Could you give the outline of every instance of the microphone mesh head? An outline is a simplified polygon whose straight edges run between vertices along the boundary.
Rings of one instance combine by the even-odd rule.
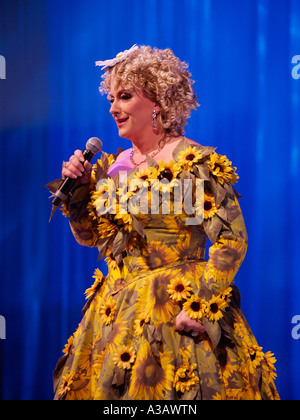
[[[93,137],[89,139],[86,144],[86,149],[90,151],[94,154],[98,153],[101,149],[102,147],[102,143],[100,139],[95,137]]]

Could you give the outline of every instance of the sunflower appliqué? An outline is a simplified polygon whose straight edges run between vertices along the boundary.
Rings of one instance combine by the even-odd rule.
[[[191,347],[189,346],[186,348],[188,349],[180,348],[178,352],[182,359],[182,364],[177,370],[175,374],[174,381],[174,386],[177,392],[179,391],[183,393],[190,390],[195,384],[199,383],[199,378],[196,373],[197,364],[190,364],[191,352]]]
[[[73,335],[69,337],[68,341],[63,350],[63,353],[67,355],[70,354],[71,349],[74,341],[74,337]]]
[[[121,347],[117,349],[113,357],[113,362],[120,368],[125,370],[129,370],[134,362],[136,357],[136,353],[133,347],[125,346],[127,345],[122,345]]]
[[[181,151],[178,156],[178,166],[186,170],[192,170],[193,165],[198,163],[203,157],[203,155],[199,149],[195,146],[188,146],[186,149]]]
[[[207,303],[205,314],[209,321],[217,321],[223,317],[224,316],[224,312],[228,306],[228,300],[229,302],[228,296],[230,292],[229,293],[229,289],[227,292],[216,296],[213,296]],[[230,289],[231,291],[231,288],[227,288]]]
[[[136,335],[142,335],[144,330],[144,325],[150,321],[150,315],[148,315],[142,314],[138,316],[138,317],[134,322],[134,331]]]
[[[191,298],[186,301],[183,305],[183,309],[190,318],[199,321],[201,321],[206,312],[207,306],[207,304],[204,299],[202,299],[199,297],[195,295],[194,294]]]
[[[173,161],[167,162],[169,163],[164,162],[160,159],[158,163],[156,182],[154,184],[154,188],[159,189],[162,191],[168,191],[178,185],[178,181],[177,177],[180,171],[180,169],[178,165],[176,165]]]
[[[110,158],[106,153],[102,153],[101,157],[93,167],[92,177],[94,181],[94,190],[90,192],[91,198],[89,206],[89,217],[96,222],[99,240],[97,244],[99,252],[99,259],[104,258],[109,250],[112,258],[118,263],[122,260],[122,253],[131,247],[132,243],[137,235],[143,236],[143,226],[138,222],[133,213],[127,212],[127,202],[133,195],[135,191],[127,191],[125,198],[122,192],[122,187],[119,188],[119,181],[112,180],[107,173],[109,167],[118,154],[113,155],[114,159]]]
[[[101,306],[100,312],[101,320],[106,324],[104,325],[109,325],[113,320],[117,311],[117,307],[115,302],[111,297]]]
[[[213,217],[218,211],[218,206],[216,206],[215,201],[215,199],[213,193],[207,189],[204,192],[204,198],[203,211],[203,215],[204,219],[209,219]],[[196,211],[198,210],[199,212],[199,209],[196,209]]]
[[[59,390],[57,394],[58,397],[62,399],[66,397],[67,393],[71,391],[72,389],[72,385],[74,380],[75,374],[75,372],[70,372],[70,373],[62,377],[62,383]]]
[[[187,300],[191,295],[192,290],[193,290],[191,286],[191,281],[188,280],[181,277],[176,277],[171,280],[171,281],[167,289],[170,296],[175,302],[180,302],[184,300]]]
[[[223,185],[225,181],[225,183],[235,184],[239,177],[236,173],[237,168],[232,166],[232,162],[228,160],[228,158],[224,155],[217,154],[216,152],[212,152],[210,156],[210,161],[208,162],[208,166],[212,175],[216,178],[219,183]]]
[[[103,284],[103,280],[104,278],[102,272],[97,268],[96,268],[92,277],[96,279],[95,280],[92,286],[85,291],[86,299],[88,299],[92,297],[101,286]]]

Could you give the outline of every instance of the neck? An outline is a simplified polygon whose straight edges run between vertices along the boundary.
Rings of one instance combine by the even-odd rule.
[[[145,155],[150,153],[158,149],[159,149],[159,145],[160,141],[163,137],[162,133],[157,134],[151,133],[151,135],[140,137],[142,138],[131,139],[132,142],[134,153],[137,154]]]

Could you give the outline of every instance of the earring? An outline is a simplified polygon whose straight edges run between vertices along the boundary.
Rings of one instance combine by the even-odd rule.
[[[155,130],[157,130],[158,126],[157,121],[157,116],[156,111],[154,108],[152,115],[152,128]]]

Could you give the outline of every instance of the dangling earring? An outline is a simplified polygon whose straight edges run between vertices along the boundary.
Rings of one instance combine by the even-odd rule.
[[[152,115],[152,126],[153,130],[157,131],[158,127],[157,118],[156,110],[154,108]]]

